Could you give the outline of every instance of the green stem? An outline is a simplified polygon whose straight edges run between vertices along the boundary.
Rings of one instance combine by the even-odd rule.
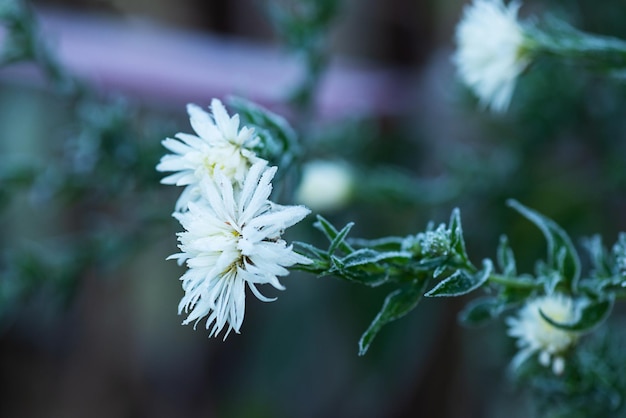
[[[540,288],[542,285],[538,283],[529,281],[523,281],[518,279],[505,276],[497,274],[493,274],[489,276],[488,281],[506,286],[507,287],[526,289],[531,289]]]
[[[626,69],[626,42],[617,38],[586,33],[578,30],[562,22],[551,21],[546,31],[536,28],[532,28],[527,32],[530,38],[528,46],[530,50],[534,50],[540,54],[559,58],[570,59],[583,62],[596,69],[607,70]]]

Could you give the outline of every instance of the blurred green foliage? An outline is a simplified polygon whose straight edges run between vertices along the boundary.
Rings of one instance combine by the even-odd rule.
[[[48,106],[60,101],[56,116],[68,124],[47,131],[34,129],[35,134],[45,135],[45,139],[22,138],[17,124],[32,124],[28,114],[20,114],[17,120],[5,121],[5,135],[12,137],[3,146],[0,168],[0,197],[3,227],[7,232],[0,255],[0,320],[4,320],[20,311],[22,305],[44,289],[53,301],[60,297],[61,305],[69,303],[83,276],[101,271],[110,271],[142,250],[142,246],[154,236],[156,227],[168,218],[169,213],[162,211],[158,203],[158,177],[153,168],[160,154],[158,139],[164,136],[166,123],[157,122],[157,117],[141,111],[122,98],[98,93],[66,71],[41,35],[36,18],[27,4],[17,1],[3,2],[0,19],[7,31],[2,48],[2,66],[31,63],[42,72],[54,97],[46,99]],[[31,234],[18,227],[22,222],[43,218],[53,226],[51,231],[34,230]],[[4,91],[9,102],[20,94],[5,86]]]
[[[624,84],[580,70],[571,63],[542,58],[520,79],[509,114],[497,117],[476,111],[473,100],[466,96],[444,106],[460,105],[458,112],[439,115],[422,108],[401,115],[316,123],[315,95],[331,56],[329,32],[347,10],[347,3],[331,0],[272,0],[268,6],[272,22],[285,45],[303,58],[307,74],[288,99],[295,107],[294,125],[302,144],[301,160],[339,157],[356,167],[359,179],[353,204],[327,217],[334,225],[355,221],[354,233],[365,238],[416,233],[430,220],[445,221],[453,206],[462,207],[467,250],[471,258],[493,257],[501,233],[506,231],[515,250],[518,271],[529,271],[546,252],[537,230],[503,204],[512,197],[556,220],[575,240],[598,232],[612,243],[620,230],[626,230],[625,206],[626,90]],[[170,216],[175,191],[164,190],[153,167],[163,153],[159,141],[181,128],[166,118],[113,95],[96,92],[67,72],[43,38],[30,9],[19,0],[0,3],[0,20],[7,31],[0,59],[2,67],[30,61],[43,72],[51,91],[36,97],[58,121],[34,139],[6,134],[0,159],[0,223],[5,232],[0,250],[0,321],[8,321],[45,300],[55,306],[71,304],[86,277],[115,277],[122,265],[142,274],[141,258],[146,245],[174,229]],[[387,287],[372,290],[343,283],[294,281],[277,312],[305,314],[304,307],[317,310],[317,323],[307,316],[307,334],[296,335],[285,345],[279,329],[301,329],[303,320],[295,315],[276,316],[277,326],[265,328],[263,312],[252,304],[247,321],[253,340],[221,346],[193,356],[200,364],[235,363],[235,371],[208,369],[224,379],[213,387],[215,393],[231,402],[215,403],[226,416],[293,416],[293,411],[338,416],[360,409],[362,416],[389,409],[388,400],[416,398],[423,402],[416,407],[394,405],[398,416],[438,402],[444,392],[456,393],[452,384],[468,366],[451,367],[460,359],[459,331],[449,325],[461,306],[453,302],[439,306],[424,301],[423,313],[406,317],[402,325],[386,327],[366,358],[348,364],[360,334],[392,291]],[[520,382],[531,386],[540,416],[610,416],[622,406],[624,360],[615,342],[602,335],[586,340],[565,385],[542,368],[541,380],[528,382],[523,374]],[[525,7],[553,12],[578,28],[609,36],[626,37],[626,10],[618,0],[538,1],[525,1]],[[283,409],[268,402],[267,398],[303,378],[299,368],[315,377],[320,358],[330,359],[335,379],[317,383],[315,397],[305,398],[306,387],[297,392],[302,396]],[[23,94],[19,87],[2,87],[6,100],[18,102]],[[164,341],[154,336],[165,332],[159,322],[145,345],[158,346]],[[256,390],[242,403],[233,395],[242,385]],[[160,299],[151,302],[150,318],[165,310]],[[315,242],[320,235],[299,229],[301,241]],[[457,343],[450,353],[438,350],[448,338]],[[469,337],[464,349],[469,351],[485,343]],[[496,403],[487,391],[474,394],[484,403]],[[427,385],[440,389],[439,398],[425,396]],[[423,382],[416,370],[442,380]],[[36,124],[26,113],[15,124]],[[458,128],[453,138],[443,133],[449,125]],[[441,130],[424,129],[430,117]],[[432,360],[434,372],[428,374],[427,360]],[[442,97],[428,97],[427,102],[442,102]],[[161,359],[149,364],[168,367]],[[481,305],[483,315],[494,307]],[[619,326],[622,312],[610,326]],[[169,369],[153,371],[168,377]],[[323,400],[309,407],[311,399]]]

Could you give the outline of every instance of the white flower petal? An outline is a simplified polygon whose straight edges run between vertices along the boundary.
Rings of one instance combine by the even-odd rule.
[[[187,145],[179,140],[171,138],[167,138],[160,143],[165,147],[176,154],[181,154],[183,155],[193,150],[193,148]],[[167,155],[163,158],[172,157],[171,155]]]
[[[231,118],[219,100],[215,99],[211,102],[212,115],[196,105],[191,104],[187,105],[191,125],[197,136],[185,133],[177,133],[174,138],[167,138],[161,143],[171,154],[165,155],[157,165],[156,170],[163,172],[174,172],[161,181],[165,184],[172,184],[185,187],[184,191],[185,197],[178,200],[176,206],[177,210],[187,210],[186,204],[201,197],[197,192],[190,193],[190,189],[196,189],[204,177],[213,177],[216,171],[220,171],[230,181],[238,186],[242,185],[248,170],[253,164],[261,160],[250,147],[254,147],[259,142],[259,137],[252,137],[254,131],[246,127],[239,130],[239,118],[237,114]]]
[[[217,138],[219,138],[219,131],[215,128],[212,120],[210,114],[205,111],[200,107],[194,104],[188,104],[187,109],[190,119],[190,123],[194,131],[202,138],[208,141],[213,141]]]
[[[164,177],[161,181],[162,184],[185,185],[192,183],[194,178],[187,173],[188,172],[177,172],[168,176]]]
[[[249,172],[243,185],[239,201],[238,209],[240,213],[243,213],[245,208],[250,206],[250,201],[259,188],[259,181],[261,173],[266,169],[268,163],[264,160],[262,160],[257,162],[250,167]],[[265,199],[269,198],[269,193],[266,194]]]
[[[556,293],[549,295],[538,297],[530,300],[521,308],[516,317],[510,317],[506,319],[506,323],[509,328],[507,334],[518,339],[517,344],[521,350],[514,362],[518,365],[521,361],[517,357],[521,355],[524,359],[537,352],[540,365],[549,366],[552,362],[553,368],[559,369],[560,365],[554,365],[554,361],[569,348],[576,344],[579,338],[578,333],[554,327],[541,316],[540,311],[553,320],[560,323],[573,323],[579,315],[579,310],[573,299],[562,294]]]
[[[158,171],[179,171],[189,169],[189,162],[181,158],[170,155],[164,156],[156,167]]]
[[[456,34],[457,50],[453,58],[457,66],[459,75],[462,81],[475,92],[481,103],[498,112],[504,111],[508,107],[518,77],[529,64],[529,58],[523,49],[525,38],[524,29],[517,19],[517,13],[521,4],[514,1],[505,6],[502,0],[475,0],[472,4],[465,7],[463,17],[457,27]]]
[[[225,337],[232,331],[239,333],[244,318],[246,284],[254,296],[265,302],[274,300],[263,295],[256,286],[262,284],[268,284],[279,290],[285,289],[277,277],[290,274],[287,268],[297,263],[309,263],[309,259],[296,253],[280,237],[283,230],[301,220],[310,211],[302,206],[280,206],[268,201],[271,190],[271,181],[276,171],[276,167],[268,168],[267,162],[261,161],[252,165],[243,182],[242,188],[231,183],[221,170],[216,170],[213,177],[204,177],[195,190],[199,190],[200,198],[196,201],[189,201],[186,211],[172,214],[186,230],[178,234],[181,252],[171,257],[186,261],[188,270],[181,278],[184,295],[179,304],[179,312],[189,313],[183,324],[196,323],[205,318],[209,336],[217,336],[226,327]]]
[[[217,99],[213,99],[211,103],[211,109],[217,126],[224,135],[224,136],[227,141],[234,141],[236,138],[239,125],[239,119],[238,115],[233,116],[231,119],[221,101]]]
[[[248,282],[248,286],[256,297],[260,300],[264,302],[271,302],[276,300],[277,298],[276,297],[272,298],[267,297],[261,294],[259,290],[256,287],[254,283]]]
[[[181,141],[187,145],[190,149],[194,151],[198,151],[206,149],[211,145],[206,139],[199,137],[195,135],[184,133],[176,133],[175,138]]]

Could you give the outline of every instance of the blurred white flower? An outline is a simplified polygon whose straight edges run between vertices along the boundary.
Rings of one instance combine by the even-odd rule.
[[[505,6],[501,0],[475,0],[472,4],[465,7],[462,19],[458,25],[456,31],[457,50],[453,59],[457,66],[459,75],[463,82],[475,92],[481,103],[498,112],[505,111],[510,102],[517,78],[530,62],[528,55],[524,49],[525,34],[523,28],[516,18],[520,3],[514,1]]]
[[[513,360],[513,367],[516,368],[536,352],[539,356],[538,361],[545,366],[552,365],[552,369],[555,374],[562,374],[565,364],[562,354],[577,342],[580,334],[554,327],[541,316],[540,310],[549,318],[555,322],[564,324],[571,323],[578,319],[579,310],[574,300],[562,294],[555,293],[530,300],[519,311],[517,317],[510,317],[505,321],[509,327],[508,335],[518,339],[517,344],[520,350]]]
[[[174,173],[162,179],[161,183],[182,186],[186,186],[176,204],[176,210],[185,210],[189,202],[196,200],[200,195],[198,184],[202,178],[208,176],[212,177],[217,169],[234,182],[242,184],[250,166],[261,159],[251,150],[261,140],[254,134],[254,130],[245,126],[239,129],[239,115],[230,117],[221,102],[217,99],[213,99],[211,103],[212,115],[193,104],[188,104],[187,109],[192,127],[197,135],[179,133],[175,135],[175,139],[169,137],[162,142],[163,146],[173,153],[162,157],[156,168],[158,171]]]
[[[277,277],[289,274],[285,267],[310,263],[309,259],[294,252],[281,237],[284,229],[302,220],[310,211],[302,206],[280,206],[268,201],[272,188],[271,183],[277,167],[268,168],[265,161],[259,161],[250,168],[241,188],[232,184],[230,179],[217,168],[213,176],[203,178],[199,186],[203,198],[197,202],[189,202],[189,211],[173,213],[185,230],[178,234],[180,253],[170,256],[181,263],[186,262],[188,269],[181,278],[185,294],[179,305],[179,313],[190,313],[183,323],[197,322],[207,316],[206,329],[213,324],[209,336],[216,336],[229,323],[225,337],[233,330],[238,334],[244,318],[246,284],[256,297],[263,301],[275,300],[262,295],[257,288],[257,284],[270,284],[277,289],[284,289]]]
[[[310,207],[312,210],[320,212],[330,211],[340,209],[350,201],[354,181],[353,174],[348,165],[341,162],[317,160],[308,163],[303,166],[302,179],[296,191],[295,196],[296,201]]]

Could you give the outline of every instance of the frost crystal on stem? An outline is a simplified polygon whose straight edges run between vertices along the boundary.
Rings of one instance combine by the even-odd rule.
[[[453,58],[458,70],[459,75],[463,82],[475,92],[481,103],[498,112],[505,111],[510,102],[517,78],[529,63],[529,58],[525,52],[523,46],[525,39],[524,31],[517,19],[517,13],[520,6],[519,2],[513,2],[506,6],[499,0],[475,0],[472,5],[466,6],[462,19],[458,25],[456,31],[457,50]]]
[[[228,323],[225,337],[233,330],[238,334],[244,318],[246,284],[256,297],[263,301],[275,300],[262,295],[256,286],[260,284],[270,284],[277,289],[284,289],[277,277],[290,273],[285,267],[310,263],[309,259],[294,252],[281,237],[283,230],[301,221],[310,211],[302,206],[283,206],[272,203],[268,198],[272,190],[271,182],[277,167],[268,168],[265,161],[259,161],[251,167],[240,189],[218,169],[210,176],[204,177],[199,186],[202,199],[197,202],[189,202],[189,211],[173,213],[185,230],[178,234],[181,252],[170,257],[186,263],[189,269],[180,277],[185,294],[179,305],[179,313],[186,312],[188,316],[183,323],[197,322],[207,316],[206,328],[212,327],[209,336],[216,336]]]
[[[197,135],[182,133],[175,134],[175,138],[168,138],[162,141],[163,146],[173,153],[162,157],[156,169],[163,172],[175,172],[162,179],[162,183],[186,187],[176,203],[176,210],[186,210],[188,203],[197,200],[200,195],[198,184],[206,176],[212,177],[217,170],[241,185],[250,166],[260,160],[252,150],[260,141],[259,137],[254,134],[254,130],[245,126],[239,129],[239,115],[230,117],[223,105],[218,99],[213,99],[211,103],[212,115],[195,105],[189,104],[187,109],[192,127]]]
[[[579,337],[578,333],[573,332],[554,327],[542,317],[540,311],[555,322],[565,324],[574,322],[580,313],[574,301],[570,297],[557,293],[529,300],[519,312],[517,317],[509,317],[506,322],[509,327],[508,335],[518,339],[517,344],[520,350],[513,360],[513,365],[515,369],[536,352],[539,356],[538,361],[544,366],[552,365],[552,369],[555,374],[562,374],[565,364],[562,354],[577,342]]]

